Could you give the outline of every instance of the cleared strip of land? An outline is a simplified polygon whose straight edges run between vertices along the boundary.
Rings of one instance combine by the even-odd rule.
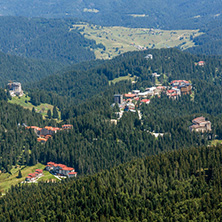
[[[120,54],[128,51],[141,50],[148,48],[162,48],[175,47],[177,46],[183,50],[194,46],[193,39],[198,36],[202,34],[199,30],[165,30],[142,28],[129,28],[117,26],[111,27],[106,27],[84,23],[79,24],[75,24],[70,30],[71,31],[74,29],[78,29],[86,38],[95,40],[97,44],[102,44],[106,47],[94,49],[95,54],[97,59],[109,59]]]

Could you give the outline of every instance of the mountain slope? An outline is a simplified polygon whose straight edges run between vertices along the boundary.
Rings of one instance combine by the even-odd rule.
[[[54,62],[49,62],[39,61],[31,59],[28,59],[22,58],[18,56],[8,55],[1,52],[0,53],[0,86],[4,87],[10,80],[13,81],[18,81],[22,83],[27,83],[29,84],[35,81],[38,81],[47,76],[51,75],[55,72],[64,67],[62,64]]]
[[[198,221],[202,220],[217,221],[221,221],[222,217],[221,206],[222,199],[221,190],[222,167],[220,158],[222,154],[222,146],[196,149],[182,150],[136,160],[117,167],[109,171],[105,171],[90,177],[83,178],[78,180],[70,180],[57,184],[49,183],[51,184],[42,183],[37,186],[35,184],[13,187],[8,194],[0,199],[0,220],[4,222],[25,220],[34,221],[145,221]]]
[[[73,19],[69,19],[65,20],[61,19],[52,19],[50,20],[38,18],[31,19],[19,17],[0,17],[0,30],[1,34],[0,39],[0,50],[3,52],[30,58],[41,59],[47,61],[54,61],[61,62],[67,64],[71,64],[93,59],[95,58],[94,53],[89,49],[92,48],[97,47],[95,41],[86,39],[77,31],[69,32],[71,24],[75,24],[77,20]]]

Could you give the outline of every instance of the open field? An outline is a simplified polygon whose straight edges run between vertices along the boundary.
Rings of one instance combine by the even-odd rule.
[[[41,113],[44,119],[45,118],[47,117],[47,113],[48,109],[50,109],[52,114],[53,110],[53,106],[49,104],[45,103],[44,105],[43,103],[38,106],[36,106],[32,105],[29,101],[30,101],[30,97],[26,95],[21,96],[23,97],[16,97],[18,96],[12,97],[12,100],[9,100],[9,103],[16,104],[21,106],[27,109],[32,110],[34,106],[36,112]],[[61,112],[57,109],[59,115],[59,119],[61,115]]]
[[[194,46],[192,39],[202,34],[197,30],[165,30],[141,28],[130,28],[114,26],[115,27],[105,27],[84,23],[73,25],[73,27],[69,30],[78,29],[86,38],[95,40],[97,44],[102,43],[106,49],[98,48],[94,50],[97,59],[109,59],[122,53],[129,51],[142,50],[146,48],[163,48],[174,47],[178,46],[183,50]]]
[[[39,163],[33,166],[18,166],[17,168],[13,167],[11,171],[11,174],[7,173],[1,173],[0,176],[0,190],[4,192],[3,193],[9,189],[12,185],[15,185],[20,183],[25,180],[29,173],[34,173],[36,169],[42,169],[42,171],[45,167],[45,165]],[[47,171],[43,171],[44,176],[40,177],[38,181],[44,181],[46,182],[52,179],[55,181],[57,181],[59,180]],[[22,178],[17,178],[19,170],[21,170],[22,176]]]
[[[136,79],[136,77],[132,77],[129,75],[127,76],[122,76],[114,79],[110,81],[109,80],[109,84],[113,83],[114,84],[121,81],[128,80],[135,81]]]

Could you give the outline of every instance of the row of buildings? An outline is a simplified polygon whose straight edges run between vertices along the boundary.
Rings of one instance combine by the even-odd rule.
[[[42,176],[43,176],[43,170],[39,169],[35,169],[37,170],[33,173],[28,174],[28,175],[25,180],[27,182],[34,182],[39,178]]]
[[[53,174],[57,175],[58,176],[65,176],[69,178],[73,177],[77,177],[77,172],[75,172],[75,169],[71,167],[67,167],[66,165],[62,164],[57,164],[53,162],[48,162],[45,168],[45,170],[49,171]]]
[[[73,125],[69,124],[64,124],[66,125],[62,125],[62,128],[49,126],[44,126],[46,127],[42,128],[35,126],[27,126],[26,129],[33,129],[37,136],[38,136],[37,141],[39,142],[43,142],[43,143],[47,141],[48,139],[52,137],[52,135],[58,132],[58,131],[65,130],[73,129]]]
[[[185,80],[175,80],[170,83],[171,84],[171,88],[166,91],[166,95],[170,97],[170,98],[177,99],[179,96],[184,95],[188,95],[192,94],[192,86],[190,82]]]
[[[114,97],[114,103],[120,104],[119,105],[120,109],[122,109],[128,106],[128,108],[132,107],[135,105],[131,102],[134,101],[139,101],[140,99],[140,103],[150,104],[150,97],[155,96],[159,96],[163,91],[170,98],[176,99],[177,98],[182,95],[188,95],[192,94],[192,86],[190,82],[185,80],[175,80],[170,83],[171,85],[170,87],[164,86],[160,86],[147,88],[142,92],[139,90],[133,90],[132,92],[125,94],[115,94]]]

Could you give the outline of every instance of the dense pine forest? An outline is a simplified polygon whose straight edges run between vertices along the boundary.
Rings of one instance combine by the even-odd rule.
[[[107,222],[128,221],[155,222],[198,221],[222,221],[222,68],[221,1],[161,0],[152,1],[112,0],[57,1],[59,0],[17,1],[11,0],[0,3],[0,168],[0,222],[43,221],[96,221]],[[104,43],[98,44],[97,39],[103,37],[92,29],[87,33],[72,26],[85,23],[92,27],[105,26],[109,33],[109,26],[122,26],[121,36],[125,28],[139,28],[143,36],[143,28],[155,29],[154,35],[161,36],[161,30],[170,30],[169,35],[180,33],[176,30],[199,30],[198,34],[178,38],[184,42],[176,48],[154,49],[155,45],[148,49],[134,43],[137,33],[131,39],[136,51],[122,54],[109,60],[98,60],[98,48],[102,55],[106,50],[112,58],[111,51],[122,47],[118,39],[106,36]],[[34,172],[37,168],[42,171],[50,160],[67,169],[60,168],[59,172],[44,170],[42,177],[29,181],[26,177]],[[172,96],[168,92],[174,79],[184,81],[191,88],[187,92]],[[6,84],[10,82],[21,82],[24,95],[13,98]],[[161,90],[148,96],[145,102],[143,97],[131,100],[132,92],[136,90],[143,94],[149,91],[159,85]],[[210,130],[197,131],[193,127],[198,118],[205,119],[204,123]],[[114,94],[122,94],[125,102],[121,104],[114,103]],[[183,52],[178,49],[189,40],[194,46]],[[108,50],[105,40],[115,42],[116,46]],[[50,133],[45,136],[39,133],[51,129]],[[114,28],[109,34],[116,35]],[[174,91],[178,92],[179,86],[175,86]]]
[[[62,63],[67,65],[85,61],[95,59],[95,55],[90,49],[97,47],[96,42],[85,38],[77,31],[69,31],[72,24],[74,24],[80,20],[74,19],[49,19],[35,18],[31,19],[20,17],[0,17],[0,30],[1,34],[0,39],[0,49],[2,52],[23,57],[30,58],[38,59],[46,61],[50,61]]]
[[[208,138],[221,138],[222,134],[221,127],[222,123],[221,114],[221,57],[196,56],[173,49],[157,49],[141,52],[127,53],[102,64],[96,60],[94,66],[92,62],[74,66],[75,70],[65,71],[49,77],[32,85],[32,89],[27,88],[32,104],[49,103],[60,108],[62,123],[55,123],[58,127],[65,123],[71,123],[75,128],[67,132],[56,133],[45,145],[39,144],[33,145],[31,154],[35,161],[32,163],[40,162],[44,164],[48,161],[61,162],[68,165],[74,166],[77,171],[82,174],[91,174],[117,165],[136,158],[151,155],[170,150],[205,145],[209,143]],[[163,94],[161,98],[153,97],[149,106],[138,105],[143,117],[141,121],[136,113],[126,113],[116,126],[110,123],[110,119],[113,118],[114,111],[111,106],[114,93],[125,93],[135,89],[142,89],[152,86],[153,82],[152,73],[157,72],[161,74],[159,81],[164,85],[168,85],[172,79],[186,79],[192,82],[193,90],[193,96],[183,96],[178,100],[171,100]],[[202,115],[212,122],[213,130],[210,135],[202,135],[195,133],[190,133],[189,129],[192,119]],[[129,74],[138,81],[134,84],[129,81],[123,81],[115,84],[107,82]],[[164,133],[163,137],[156,138],[148,132]],[[144,58],[147,53],[152,53],[154,60],[148,60]],[[204,60],[206,65],[202,67],[195,65],[199,60]],[[19,162],[19,152],[11,155]],[[8,170],[13,165],[9,164],[7,168],[1,164],[2,169]]]
[[[48,62],[32,59],[27,59],[12,55],[0,52],[0,63],[1,67],[0,72],[0,85],[1,87],[5,87],[8,82],[11,81],[19,81],[22,83],[27,83],[29,84],[35,81],[41,80],[43,78],[50,75],[64,67],[65,66],[60,63],[54,62]]]
[[[60,122],[49,118],[44,118],[34,110],[30,111],[6,102],[11,99],[7,90],[0,90],[0,150],[1,154],[0,169],[2,173],[10,172],[13,166],[20,165],[32,166],[39,162],[43,164],[52,161],[74,167],[78,174],[78,180],[64,180],[58,183],[13,186],[0,201],[0,220],[5,221],[159,221],[182,221],[191,220],[196,221],[200,218],[211,221],[215,219],[220,221],[220,190],[221,146],[213,147],[209,146],[211,139],[222,139],[221,88],[222,61],[220,57],[197,56],[174,49],[155,49],[147,51],[127,53],[108,61],[97,61],[79,64],[63,70],[40,81],[24,86],[25,90],[31,98],[33,105],[48,103],[58,107],[61,112]],[[136,113],[126,112],[116,125],[109,121],[115,117],[116,107],[112,107],[114,93],[127,93],[135,89],[143,90],[155,84],[153,76],[154,71],[160,74],[158,82],[163,85],[168,86],[173,79],[186,79],[192,83],[192,95],[185,95],[176,100],[170,99],[164,94],[152,97],[149,105],[137,103]],[[25,129],[26,124],[42,127],[47,125],[61,127],[64,123],[73,124],[73,129],[56,133],[44,144],[38,143],[36,135],[32,129]],[[203,116],[212,122],[212,132],[203,134],[189,131],[189,127],[194,117]],[[116,79],[123,76],[133,78],[135,82],[128,81],[112,82]],[[149,53],[153,54],[153,60],[143,58]],[[151,132],[162,133],[163,136],[155,137]],[[197,65],[200,60],[206,61],[204,66]],[[143,118],[139,118],[138,109],[141,113]],[[30,200],[33,205],[28,208]]]
[[[22,185],[12,187],[5,197],[0,198],[0,220],[4,222],[9,221],[145,221],[221,221],[221,204],[222,200],[221,191],[221,178],[222,146],[217,147],[201,148],[192,148],[188,150],[181,150],[135,160],[119,166],[109,171],[104,171],[98,174],[76,180],[68,180],[61,183]]]

